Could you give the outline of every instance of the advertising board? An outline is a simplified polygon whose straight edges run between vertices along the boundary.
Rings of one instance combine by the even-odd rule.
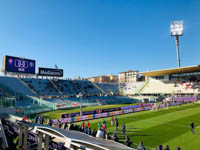
[[[59,69],[47,68],[43,68],[39,67],[38,70],[38,75],[43,76],[50,76],[59,77],[63,77],[63,69]]]

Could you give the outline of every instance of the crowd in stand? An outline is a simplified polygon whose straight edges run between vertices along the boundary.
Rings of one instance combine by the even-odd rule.
[[[60,92],[64,95],[69,96],[75,96],[79,93],[81,92],[85,95],[97,96],[98,95],[101,93],[92,83],[88,81],[70,80],[61,80],[59,79],[55,80],[39,79],[22,79],[28,86],[40,96],[59,96],[61,95]]]

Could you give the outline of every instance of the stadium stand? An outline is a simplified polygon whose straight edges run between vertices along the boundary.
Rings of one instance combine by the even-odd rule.
[[[100,95],[101,93],[101,91],[94,86],[90,81],[84,80],[73,80],[73,82],[78,88],[79,86],[79,88],[84,95],[95,96],[96,95]]]
[[[132,95],[137,94],[139,90],[145,83],[146,82],[131,82],[129,83],[120,83],[120,86],[122,95]]]
[[[80,89],[78,87],[74,86],[73,81],[71,80],[63,80],[60,79],[56,80],[52,80],[52,81],[62,93],[64,95],[69,96],[73,96],[77,94],[79,91],[80,93]]]
[[[118,83],[96,83],[97,86],[102,89],[105,93],[105,94],[109,95],[107,94],[114,95],[119,95],[120,93],[118,87]]]
[[[174,87],[173,92],[176,93],[184,93],[188,94],[193,93],[199,94],[198,93],[200,89],[200,80],[195,78],[192,78],[188,79],[179,79],[179,81],[175,81],[174,83]]]
[[[178,96],[183,95],[187,96],[189,94],[190,96],[194,96],[199,95],[200,87],[200,66],[199,65],[193,66],[177,68],[161,70],[147,72],[143,72],[140,74],[143,74],[149,81],[147,85],[145,86],[141,92],[141,94],[166,94],[174,96]]]
[[[170,81],[163,81],[151,79],[144,89],[139,93],[144,94],[157,94],[162,93],[169,94],[173,92],[174,82]]]
[[[101,94],[101,93],[90,81],[72,80],[57,80],[53,79],[53,80],[29,78],[23,78],[22,80],[33,90],[39,95],[42,96],[75,96],[79,93],[81,92],[85,95],[90,95],[92,96]]]
[[[10,95],[10,94],[1,88],[0,89],[0,97],[9,97]]]
[[[23,81],[26,82],[27,85],[39,95],[42,96],[59,96],[61,95],[52,84],[48,79],[43,79],[27,78],[22,78]]]
[[[9,92],[13,95],[26,95],[35,96],[35,94],[30,90],[26,87],[25,86],[24,84],[20,82],[18,78],[14,77],[8,77],[0,76],[0,85],[3,89],[4,88],[5,91]]]

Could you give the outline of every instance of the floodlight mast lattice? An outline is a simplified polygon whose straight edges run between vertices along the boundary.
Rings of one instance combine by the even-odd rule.
[[[170,32],[171,36],[175,36],[176,38],[176,42],[177,56],[177,61],[179,69],[181,67],[180,62],[179,47],[179,36],[183,36],[184,26],[184,21],[172,21],[170,27]]]

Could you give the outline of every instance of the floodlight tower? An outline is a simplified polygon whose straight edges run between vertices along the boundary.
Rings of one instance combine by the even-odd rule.
[[[171,36],[175,36],[176,37],[176,41],[177,55],[177,61],[179,69],[181,67],[180,63],[179,48],[179,36],[183,36],[184,27],[183,24],[184,26],[184,21],[172,21],[170,27],[170,32]]]

